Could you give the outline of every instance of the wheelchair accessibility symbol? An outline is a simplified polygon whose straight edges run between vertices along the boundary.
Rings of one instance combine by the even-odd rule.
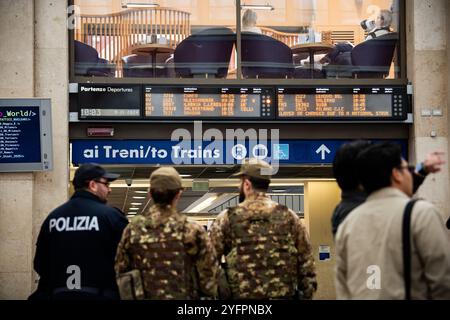
[[[274,144],[273,147],[273,156],[274,160],[289,160],[289,144]]]

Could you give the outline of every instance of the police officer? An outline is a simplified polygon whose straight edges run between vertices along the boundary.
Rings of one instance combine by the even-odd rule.
[[[145,299],[169,299],[184,300],[197,299],[201,297],[215,297],[217,293],[217,283],[218,263],[213,252],[212,246],[205,230],[198,224],[187,221],[187,217],[177,212],[177,205],[183,189],[181,178],[177,171],[171,167],[162,167],[152,173],[150,179],[150,195],[154,203],[146,214],[134,217],[125,230],[118,247],[115,266],[116,274],[119,275],[136,269],[140,271],[144,291]]]
[[[43,223],[38,238],[34,263],[34,267],[40,278],[38,289],[30,298],[71,299],[119,299],[114,270],[114,259],[118,243],[122,233],[128,222],[126,218],[116,209],[106,205],[108,195],[111,191],[110,183],[118,178],[118,174],[110,173],[97,164],[83,164],[76,170],[73,181],[75,192],[69,201],[52,211]]]
[[[271,165],[261,160],[251,159],[243,162],[240,172],[234,175],[240,177],[241,181],[240,190],[240,203],[237,207],[229,208],[220,214],[211,227],[210,236],[218,258],[225,254],[226,266],[226,275],[232,299],[311,299],[317,287],[314,261],[306,229],[296,214],[285,206],[273,201],[266,195],[270,182]],[[220,288],[221,293],[227,291]]]

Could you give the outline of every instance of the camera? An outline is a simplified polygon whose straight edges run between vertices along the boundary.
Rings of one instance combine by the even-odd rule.
[[[375,21],[366,19],[361,22],[361,27],[366,31],[370,31],[374,29],[375,27]]]
[[[127,178],[126,180],[125,178],[125,181],[128,187],[130,187],[131,186],[133,181],[132,180],[131,178]]]

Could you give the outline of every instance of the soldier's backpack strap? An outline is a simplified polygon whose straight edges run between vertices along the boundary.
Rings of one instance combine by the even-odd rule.
[[[226,214],[228,218],[230,230],[231,232],[231,244],[236,239],[234,230],[233,225],[234,227],[234,220],[233,216],[236,214],[237,208],[238,207],[231,207],[226,210]]]
[[[199,287],[199,279],[196,268],[191,256],[187,252],[186,247],[185,249],[184,259],[185,273],[185,279],[188,290],[189,298],[192,299],[198,299],[199,293],[200,292]],[[185,238],[187,226],[189,222],[186,216],[183,216],[182,227],[181,226],[182,232],[182,241],[184,248],[185,246]],[[195,296],[191,296],[192,293]]]

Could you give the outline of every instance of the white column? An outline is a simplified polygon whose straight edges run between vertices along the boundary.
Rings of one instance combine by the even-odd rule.
[[[52,209],[67,200],[68,188],[68,62],[68,32],[66,26],[66,1],[26,0],[0,0],[0,68],[2,75],[0,79],[0,98],[26,98],[37,97],[50,98],[52,104],[54,168],[52,172],[44,173],[0,173],[0,299],[26,299],[35,287],[33,267],[34,250],[37,234],[43,220]]]
[[[421,161],[429,151],[441,150],[447,153],[446,161],[449,161],[448,153],[449,149],[448,128],[448,105],[450,96],[448,85],[449,70],[448,55],[449,37],[447,25],[448,0],[415,0],[406,2],[411,7],[409,13],[413,13],[408,27],[410,31],[408,35],[408,76],[414,86],[414,113],[415,121],[412,134],[412,146],[413,150],[412,154],[416,161]],[[448,164],[442,173],[428,177],[419,191],[419,195],[432,202],[438,207],[445,218],[449,215],[450,204],[448,200],[450,195],[449,182],[449,170]],[[442,112],[443,116],[423,116],[423,111],[438,111]]]
[[[33,175],[29,173],[0,173],[0,299],[21,299],[27,297],[31,289],[32,233],[33,195]],[[0,5],[0,68],[1,72],[0,83],[0,98],[29,98],[34,96],[34,47],[33,2],[28,0],[1,0]]]
[[[35,65],[35,97],[51,98],[52,108],[52,124],[54,163],[54,171],[43,173],[35,173],[34,178],[34,196],[33,201],[34,205],[33,218],[33,257],[37,237],[42,223],[50,211],[67,200],[68,194],[69,169],[68,158],[69,147],[68,136],[68,78],[69,66],[68,31],[66,22],[67,12],[67,1],[41,0],[35,0],[35,55],[34,59]]]

